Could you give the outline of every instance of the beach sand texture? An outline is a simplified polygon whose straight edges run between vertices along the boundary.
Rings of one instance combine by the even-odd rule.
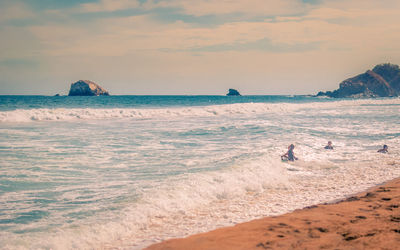
[[[333,204],[324,204],[313,206],[275,217],[268,217],[196,235],[181,239],[171,239],[148,247],[149,250],[164,249],[209,249],[328,249],[400,249],[400,178]]]

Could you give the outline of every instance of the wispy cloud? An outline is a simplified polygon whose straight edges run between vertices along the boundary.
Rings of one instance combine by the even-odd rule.
[[[174,7],[179,7],[187,14],[199,16],[214,14],[218,15],[220,14],[241,13],[249,17],[254,16],[288,15],[301,13],[305,11],[308,6],[300,1],[286,0],[274,1],[276,0],[249,0],[245,1],[225,0],[214,1],[204,0],[173,0],[169,1],[148,1],[147,6]]]
[[[140,2],[135,0],[101,0],[98,2],[84,3],[79,6],[79,11],[84,12],[82,13],[99,12],[111,12],[121,10],[137,8],[140,6]]]
[[[4,2],[0,2],[0,23],[7,21],[14,20],[26,19],[35,17],[36,16],[34,11],[30,9],[27,5],[22,2],[14,2],[6,0]]]
[[[320,43],[318,42],[303,43],[297,44],[280,44],[274,43],[268,38],[264,38],[259,40],[247,42],[241,42],[227,43],[217,44],[205,46],[200,46],[192,47],[184,49],[167,49],[169,48],[160,49],[160,51],[167,52],[218,52],[235,51],[239,52],[254,51],[260,51],[276,53],[299,53],[307,51],[316,50],[320,48]]]
[[[350,64],[355,61],[366,64],[384,58],[397,58],[400,62],[400,29],[399,0],[366,0],[361,2],[354,0],[219,0],[75,0],[67,1],[45,0],[2,0],[0,4],[0,45],[2,66],[19,70],[33,66],[29,62],[37,62],[40,67],[51,67],[54,74],[64,74],[63,69],[67,68],[74,74],[82,73],[89,64],[92,69],[101,68],[101,72],[119,72],[114,77],[131,78],[129,67],[135,67],[137,76],[146,71],[149,82],[170,77],[171,81],[175,81],[175,76],[181,74],[182,69],[194,76],[202,72],[214,72],[215,79],[221,79],[225,68],[233,68],[249,77],[266,74],[263,63],[270,58],[285,66],[287,61],[294,62],[301,61],[297,67],[305,67],[316,62],[321,68],[325,60],[339,68]],[[248,68],[234,60],[261,62]],[[109,63],[117,58],[122,58],[123,66]],[[194,60],[193,55],[202,55]],[[293,62],[293,71],[298,70]],[[243,71],[237,67],[244,67]]]
[[[134,51],[156,50],[211,52],[234,51],[243,52],[253,50],[278,53],[283,53],[296,51],[301,52],[313,49],[328,49],[331,45],[353,48],[392,45],[389,39],[368,39],[371,34],[396,40],[399,28],[396,24],[400,18],[397,14],[398,5],[393,1],[385,0],[394,6],[386,7],[378,4],[379,8],[373,9],[369,8],[374,2],[366,0],[361,8],[350,1],[295,1],[291,0],[275,1],[264,0],[236,1],[229,0],[217,1],[202,0],[198,1],[186,0],[155,1],[102,0],[98,1],[74,1],[67,6],[62,5],[51,10],[34,11],[21,1],[13,4],[9,1],[6,10],[10,10],[0,20],[7,20],[9,24],[25,24],[27,29],[43,46],[42,53],[50,56],[72,54],[100,55],[116,53],[120,55]]]

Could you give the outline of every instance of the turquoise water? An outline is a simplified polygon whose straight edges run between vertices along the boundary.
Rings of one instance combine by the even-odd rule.
[[[399,158],[400,119],[399,115],[400,99],[333,100],[301,96],[250,96],[236,97],[214,96],[121,96],[97,97],[0,96],[0,240],[4,249],[52,248],[57,249],[118,247],[136,249],[160,240],[208,230],[264,216],[279,214],[312,204],[337,199],[400,175]],[[292,142],[296,145],[295,152],[300,161],[292,165],[280,162],[280,156]],[[336,150],[327,152],[322,149],[328,140],[332,140]],[[389,154],[383,155],[375,152],[384,144],[389,144]]]
[[[327,101],[327,99],[318,99],[307,96],[234,96],[230,97],[226,96],[107,96],[89,97],[73,96],[74,97],[65,96],[0,96],[0,110],[4,111],[8,110],[25,109],[56,108],[126,108],[141,107],[139,108],[152,107],[156,108],[163,107],[198,106],[211,105],[217,105],[239,103],[273,103],[282,102],[301,103],[313,101]]]

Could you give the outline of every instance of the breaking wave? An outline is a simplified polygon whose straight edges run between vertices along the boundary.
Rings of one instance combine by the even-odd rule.
[[[377,100],[373,99],[357,100],[346,100],[326,102],[296,103],[241,103],[221,105],[203,106],[196,107],[162,108],[115,108],[109,109],[87,108],[61,108],[51,109],[47,108],[35,109],[20,109],[9,111],[4,111],[0,112],[0,122],[20,122],[43,121],[55,121],[60,120],[62,121],[86,119],[121,119],[125,118],[142,119],[178,117],[200,117],[240,115],[247,115],[267,113],[275,113],[290,112],[302,110],[317,109],[327,109],[352,106],[358,106],[369,105],[373,106],[386,105],[400,105],[400,98],[394,98],[392,99],[383,99]]]

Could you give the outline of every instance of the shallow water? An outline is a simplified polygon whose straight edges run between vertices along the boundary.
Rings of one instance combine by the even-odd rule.
[[[400,119],[399,115],[400,99],[336,100],[305,97],[269,96],[225,97],[219,96],[141,96],[81,97],[0,96],[0,240],[4,249],[50,248],[56,249],[116,247],[137,249],[157,241],[204,231],[264,216],[279,214],[316,203],[338,199],[400,175],[399,152]],[[301,161],[291,164],[280,162],[280,156],[292,142],[296,145],[295,152]],[[389,154],[375,153],[384,143],[389,145]],[[322,150],[328,140],[332,140],[335,147],[333,151]]]

